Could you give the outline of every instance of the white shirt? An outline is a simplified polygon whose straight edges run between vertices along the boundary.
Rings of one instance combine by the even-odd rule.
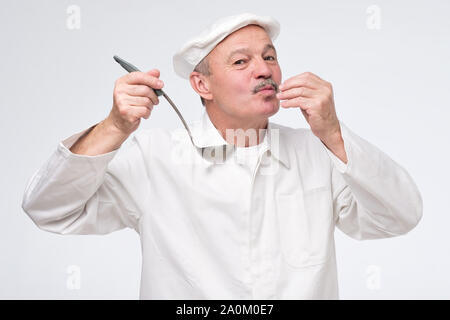
[[[236,154],[235,155],[235,161],[239,164],[247,167],[247,168],[251,173],[255,170],[259,160],[262,155],[268,148],[267,144],[267,140],[264,136],[262,143],[253,146],[247,147],[237,147],[235,150]]]
[[[422,199],[417,187],[408,173],[375,146],[358,136],[340,122],[348,163],[343,163],[308,129],[293,129],[270,122],[261,146],[242,151],[227,143],[211,122],[205,110],[202,119],[190,125],[194,140],[203,150],[203,156],[196,153],[185,130],[142,129],[133,135],[129,144],[106,154],[91,156],[73,154],[69,149],[85,130],[61,141],[48,161],[31,177],[24,194],[22,207],[40,229],[60,234],[105,234],[127,227],[135,229],[140,236],[143,253],[140,299],[339,299],[334,236],[335,226],[354,239],[376,239],[402,235],[414,228],[422,217]]]

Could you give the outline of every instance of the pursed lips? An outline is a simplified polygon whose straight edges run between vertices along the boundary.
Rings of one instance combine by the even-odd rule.
[[[272,92],[270,91],[276,92],[276,88],[274,86],[270,85],[267,85],[263,87],[258,90],[258,92]]]
[[[274,87],[270,85],[269,85],[267,86],[266,86],[260,89],[261,90],[268,90],[266,89],[274,90]]]

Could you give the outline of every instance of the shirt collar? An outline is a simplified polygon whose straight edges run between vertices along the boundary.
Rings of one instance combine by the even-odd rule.
[[[192,135],[194,143],[200,148],[211,147],[219,146],[228,144],[226,140],[223,138],[221,134],[213,124],[210,119],[205,107],[203,112],[201,120],[196,122],[193,126],[192,131]]]
[[[287,140],[284,136],[287,133],[283,130],[276,124],[270,121],[269,119],[266,133],[268,148],[270,151],[271,155],[278,159],[285,167],[289,169],[290,165],[288,149]]]
[[[231,146],[222,136],[212,122],[205,108],[202,115],[201,119],[193,123],[191,130],[193,140],[196,145],[202,149],[206,148],[222,146]],[[279,161],[289,169],[290,165],[288,152],[284,136],[284,132],[275,124],[269,120],[267,130],[264,140],[267,142],[267,148],[272,156],[279,160]]]

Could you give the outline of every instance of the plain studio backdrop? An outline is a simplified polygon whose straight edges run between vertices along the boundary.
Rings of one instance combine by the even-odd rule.
[[[450,241],[449,178],[450,99],[448,94],[450,73],[450,1],[444,1],[289,1],[147,1],[3,1],[0,16],[1,60],[0,64],[1,150],[0,164],[3,171],[0,186],[0,298],[7,299],[87,299],[138,299],[141,267],[141,249],[138,235],[133,230],[127,229],[102,236],[57,235],[39,230],[21,208],[23,192],[30,177],[53,153],[62,139],[87,128],[106,117],[112,107],[112,94],[115,80],[126,73],[112,58],[117,54],[145,71],[158,67],[165,84],[165,92],[173,99],[188,122],[198,119],[204,109],[189,82],[174,74],[171,55],[189,38],[220,17],[246,12],[275,17],[281,23],[281,33],[275,41],[284,80],[308,70],[333,84],[337,115],[352,131],[377,146],[407,170],[415,181],[423,197],[424,213],[419,225],[407,235],[381,240],[355,241],[336,228],[336,248],[341,299],[450,299]],[[181,128],[181,122],[166,100],[160,96],[160,104],[155,107],[150,118],[142,121],[140,128]],[[299,109],[282,109],[270,120],[291,127],[310,128]]]

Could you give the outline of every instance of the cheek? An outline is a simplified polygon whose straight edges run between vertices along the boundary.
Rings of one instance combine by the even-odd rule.
[[[233,93],[237,96],[241,96],[241,97],[246,95],[248,96],[251,91],[251,90],[248,85],[249,81],[249,80],[242,77],[239,77],[232,80],[230,85],[231,87],[229,93]]]
[[[276,67],[274,71],[273,69],[273,74],[272,79],[278,84],[282,83],[281,82],[282,76],[281,70],[278,66],[277,69]]]
[[[217,92],[221,92],[219,94],[223,101],[233,101],[242,99],[251,94],[251,88],[248,87],[249,80],[242,77],[240,77],[229,75],[225,77],[227,78],[222,78],[220,84],[217,84],[216,89],[217,87]]]

